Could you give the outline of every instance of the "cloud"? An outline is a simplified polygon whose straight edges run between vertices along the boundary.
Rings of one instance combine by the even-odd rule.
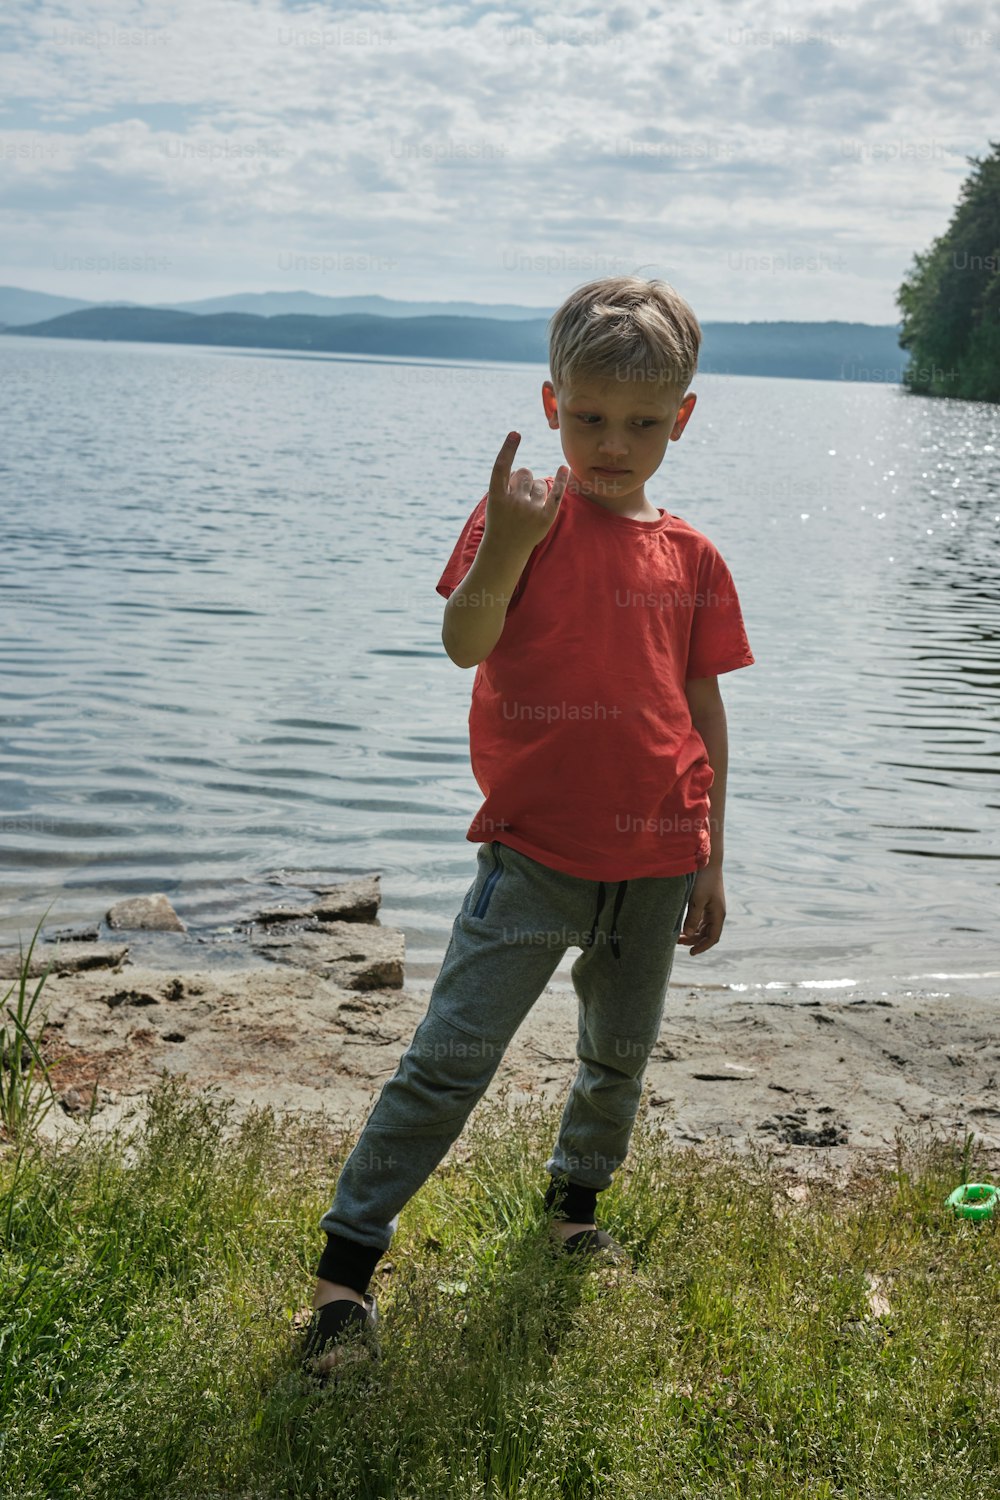
[[[575,282],[573,264],[588,257],[625,266],[664,265],[704,318],[839,317],[895,322],[894,291],[913,254],[944,229],[973,154],[986,152],[997,42],[975,4],[814,5],[767,16],[748,4],[706,0],[691,10],[621,4],[609,10],[571,0],[554,15],[515,6],[399,3],[352,8],[262,0],[187,0],[99,9],[76,0],[40,5],[14,1],[0,30],[0,215],[5,247],[3,280],[85,297],[164,301],[238,290],[290,289],[304,284],[278,258],[332,250],[394,265],[390,275],[340,269],[305,282],[316,292],[556,304]],[[150,268],[127,276],[71,273],[74,256],[151,250]]]

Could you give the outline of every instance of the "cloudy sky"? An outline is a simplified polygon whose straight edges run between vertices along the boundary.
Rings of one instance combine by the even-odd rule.
[[[97,300],[170,301],[245,291],[294,290],[436,300],[456,298],[554,308],[574,285],[601,275],[635,271],[672,280],[704,319],[834,318],[897,322],[894,292],[913,255],[946,227],[969,163],[1000,136],[996,97],[1000,18],[987,4],[916,0],[769,8],[704,0],[678,5],[563,0],[555,16],[533,8],[404,0],[364,8],[299,0],[172,0],[104,6],[68,0],[5,0],[0,17],[0,282]]]

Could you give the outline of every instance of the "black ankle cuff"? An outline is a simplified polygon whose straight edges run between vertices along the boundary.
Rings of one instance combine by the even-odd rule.
[[[317,1278],[345,1285],[364,1296],[378,1261],[385,1252],[379,1248],[366,1245],[335,1233],[327,1233],[327,1245],[322,1253],[316,1271]]]
[[[546,1195],[544,1204],[545,1210],[556,1209],[554,1217],[577,1223],[589,1223],[594,1221],[598,1190],[571,1181],[564,1175],[554,1175]]]

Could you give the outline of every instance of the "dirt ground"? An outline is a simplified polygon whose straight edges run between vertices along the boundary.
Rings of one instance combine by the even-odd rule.
[[[996,1003],[973,998],[838,991],[836,998],[804,999],[793,989],[751,999],[711,987],[670,986],[657,1047],[647,1066],[643,1099],[651,1120],[670,1140],[711,1151],[724,1143],[740,1153],[762,1143],[796,1171],[856,1166],[860,1157],[895,1157],[897,1130],[911,1141],[929,1133],[961,1144],[970,1133],[983,1159],[1000,1166],[1000,1038]],[[427,1005],[430,986],[361,990],[342,987],[326,976],[279,960],[235,968],[152,967],[131,962],[127,948],[94,952],[95,966],[48,975],[40,1008],[47,1013],[43,1050],[61,1099],[43,1128],[52,1135],[76,1129],[94,1101],[94,1123],[113,1125],[130,1113],[163,1069],[233,1100],[236,1120],[249,1106],[271,1104],[277,1112],[317,1111],[333,1126],[358,1133],[384,1082],[391,1077]],[[519,1029],[485,1097],[509,1085],[508,1100],[564,1100],[576,1072],[577,1002],[570,989],[548,987]]]

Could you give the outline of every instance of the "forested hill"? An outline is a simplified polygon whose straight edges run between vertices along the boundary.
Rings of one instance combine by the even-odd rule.
[[[261,316],[237,313],[199,315],[164,309],[124,306],[104,306],[78,310],[37,323],[0,330],[18,336],[169,343],[378,356],[547,363],[547,319],[514,320],[452,316],[388,317],[373,314]],[[908,358],[898,345],[898,326],[834,322],[705,322],[699,372],[899,383]]]
[[[896,300],[904,315],[900,339],[910,356],[905,383],[914,393],[1000,403],[1000,141],[995,141],[988,156],[966,158],[974,169],[961,186],[958,203],[948,226],[926,251],[916,254],[910,271],[898,290]]]

